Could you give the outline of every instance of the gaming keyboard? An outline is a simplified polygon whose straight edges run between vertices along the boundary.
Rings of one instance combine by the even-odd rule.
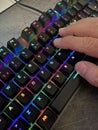
[[[84,60],[88,60],[96,63],[97,59],[93,58],[81,53],[71,50],[60,49],[53,46],[53,39],[60,37],[58,33],[59,28],[65,27],[74,22],[87,17],[98,17],[98,0],[89,1],[87,0],[72,1],[66,2],[66,0],[62,0],[57,3],[54,9],[49,9],[41,14],[38,20],[34,20],[29,27],[25,27],[22,31],[21,35],[18,39],[16,38],[11,38],[7,43],[7,47],[3,46],[0,47],[0,130],[52,130],[55,123],[58,119],[72,96],[76,91],[79,87],[79,84],[81,80],[78,73],[74,69],[74,65],[79,61]]]

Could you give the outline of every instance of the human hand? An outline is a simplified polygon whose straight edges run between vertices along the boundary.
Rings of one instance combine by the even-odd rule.
[[[59,48],[62,48],[74,50],[79,52],[84,53],[90,56],[92,56],[98,58],[98,18],[87,18],[80,20],[77,22],[72,24],[65,28],[60,29],[59,32],[59,33],[62,37],[63,38],[58,38],[54,40],[54,45]],[[76,71],[78,71],[82,77],[86,79],[88,82],[97,87],[98,87],[98,66],[94,64],[87,61],[81,61],[77,63],[76,63],[75,67]]]

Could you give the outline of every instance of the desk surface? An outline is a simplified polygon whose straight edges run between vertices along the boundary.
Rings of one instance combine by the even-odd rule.
[[[59,123],[56,123],[54,130],[98,130],[98,89],[94,88],[87,83],[82,83],[84,84],[81,84],[80,88],[76,95],[73,97],[63,114],[58,122]],[[40,16],[40,14],[36,12],[30,10],[17,5],[15,5],[0,15],[0,46],[2,45],[6,45],[7,41],[13,37],[19,38],[17,37],[20,35],[23,28],[30,25],[30,23],[36,19]],[[40,9],[44,11],[45,9],[45,11],[50,8],[53,8],[58,0],[23,0],[23,2],[24,2]]]

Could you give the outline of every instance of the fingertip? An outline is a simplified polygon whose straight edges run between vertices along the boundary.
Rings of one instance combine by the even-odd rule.
[[[56,38],[53,43],[55,45],[53,46],[59,47],[61,42],[61,38]]]
[[[59,34],[60,36],[64,36],[66,32],[66,29],[64,28],[60,28],[59,30]]]

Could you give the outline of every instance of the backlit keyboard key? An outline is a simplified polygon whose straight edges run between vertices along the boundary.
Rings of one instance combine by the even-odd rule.
[[[0,111],[4,109],[8,103],[8,101],[4,96],[0,94]]]
[[[51,37],[52,37],[56,36],[58,31],[57,30],[57,29],[52,26],[49,26],[46,31],[47,34]]]
[[[18,84],[21,86],[19,87],[22,87],[27,84],[30,78],[29,77],[24,71],[20,71],[15,77],[14,81]]]
[[[26,48],[22,50],[20,54],[20,58],[25,62],[29,62],[33,57],[33,53],[28,49]]]
[[[33,99],[33,94],[26,89],[25,89],[22,91],[21,92],[17,97],[17,98],[20,102],[21,104],[26,105]]]
[[[10,130],[20,130],[18,129],[22,130],[26,130],[29,129],[30,126],[29,125],[27,122],[20,118],[19,118],[11,128]]]
[[[20,59],[16,57],[15,57],[10,61],[9,66],[12,70],[16,72],[20,71],[23,67],[24,65]]]
[[[57,12],[51,9],[50,8],[47,12],[48,16],[50,17],[52,22],[54,22],[56,19],[57,21],[58,15],[59,14],[55,13]]]
[[[13,58],[13,54],[5,47],[4,46],[0,47],[0,58],[3,62],[7,63]]]
[[[18,53],[19,55],[19,52],[23,49],[22,45],[18,42],[19,41],[14,38],[13,38],[7,42],[7,46],[11,51],[17,55]]]
[[[19,115],[22,110],[22,108],[17,102],[13,101],[14,102],[10,103],[4,111],[7,115],[13,119],[14,119]]]
[[[38,121],[38,124],[45,130],[50,130],[51,126],[53,125],[57,118],[57,117],[51,110],[47,109],[42,115]]]
[[[23,117],[30,123],[34,123],[34,122],[38,117],[40,113],[40,111],[32,105],[30,105],[23,114]]]
[[[43,53],[47,56],[51,56],[55,53],[55,49],[52,45],[48,45],[44,48]]]
[[[40,91],[43,85],[43,83],[39,80],[36,78],[34,78],[29,84],[27,87],[34,93],[36,93]]]
[[[40,93],[36,98],[34,101],[34,102],[37,106],[38,107],[41,109],[44,109],[47,105],[49,102],[49,100],[47,96],[46,96],[42,93]]]
[[[14,98],[19,91],[19,87],[15,84],[12,82],[4,88],[3,91],[8,97],[13,98]]]
[[[55,21],[53,25],[56,29],[59,29],[65,26],[67,26],[59,19]]]
[[[0,77],[4,82],[8,82],[13,78],[14,74],[9,68],[3,67],[0,71]]]

